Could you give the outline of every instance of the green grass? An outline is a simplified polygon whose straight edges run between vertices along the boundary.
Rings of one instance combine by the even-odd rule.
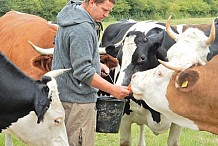
[[[174,19],[172,16],[171,20],[171,24],[173,25],[180,24],[211,24],[215,18],[216,17],[201,18],[192,18],[178,19]],[[114,21],[110,22],[104,21],[103,23],[104,29],[109,25],[112,23],[116,22]],[[159,21],[165,23],[167,19],[167,18],[165,19],[157,20],[155,21]]]
[[[218,136],[207,132],[194,131],[189,129],[184,128],[181,135],[180,142],[180,146],[217,146],[218,144]],[[152,133],[152,131],[147,128],[146,127],[145,133],[146,145],[149,146],[167,146],[167,143],[168,131],[164,132],[164,133],[157,136]],[[97,133],[96,140],[96,145],[94,146],[118,146],[119,144],[119,134],[113,134]],[[203,24],[207,23],[208,24],[212,23],[212,22],[214,18],[197,18],[179,19],[175,19],[171,18],[171,23],[172,25],[179,24]],[[133,146],[136,146],[139,130],[137,125],[133,123],[132,130],[132,140]],[[26,146],[23,143],[14,137],[13,138],[14,146]],[[4,146],[4,134],[0,134],[0,146]],[[114,22],[103,22],[104,28],[104,29],[110,24]],[[161,22],[166,22],[166,20],[157,20]]]
[[[207,132],[199,131],[194,131],[189,129],[183,128],[180,139],[180,146],[217,146],[218,144],[218,136]],[[152,133],[152,131],[148,128],[145,129],[145,133],[146,145],[149,146],[167,146],[168,131],[167,131],[157,136]],[[119,134],[113,134],[107,133],[109,134],[103,133],[97,133],[96,140],[96,145],[94,146],[118,146],[119,144]],[[136,146],[138,137],[139,129],[137,125],[133,123],[132,128],[132,146]],[[26,145],[13,137],[14,145],[15,146],[24,146]],[[0,134],[0,146],[3,146],[4,144],[4,134]]]
[[[180,139],[180,146],[217,146],[218,144],[218,136],[207,132],[199,131],[194,131],[189,129],[183,128]],[[156,136],[153,133],[149,128],[146,128],[145,131],[146,146],[167,146],[167,141],[169,130],[163,133]],[[118,146],[119,144],[119,134],[108,134],[98,133],[97,136],[96,142],[96,146]],[[139,129],[137,125],[133,123],[132,128],[132,145],[135,146],[136,146],[138,138]]]

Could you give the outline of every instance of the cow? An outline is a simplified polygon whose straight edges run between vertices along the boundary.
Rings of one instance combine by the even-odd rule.
[[[12,133],[22,140],[25,144],[29,145],[40,146],[53,146],[58,145],[69,146],[66,132],[66,128],[64,122],[65,115],[63,107],[61,103],[58,95],[57,84],[54,78],[55,76],[64,72],[70,69],[52,71],[44,75],[41,80],[35,80],[31,78],[24,73],[13,63],[1,52],[0,53],[0,97],[1,101],[0,106],[0,132],[7,133]]]
[[[150,106],[164,115],[169,119],[181,126],[195,130],[207,131],[218,135],[217,122],[218,124],[216,111],[217,103],[217,94],[218,94],[216,89],[217,85],[217,70],[218,56],[214,56],[206,65],[195,65],[187,69],[183,70],[173,69],[172,67],[169,69],[161,65],[156,69],[145,72],[139,72],[133,75],[131,85],[133,93],[135,98],[145,100]],[[154,92],[158,92],[156,95],[154,95]]]
[[[131,76],[134,72],[150,69],[156,67],[159,63],[157,59],[161,59],[166,60],[166,53],[169,46],[167,46],[176,42],[168,37],[169,39],[168,43],[161,45],[157,43],[154,47],[150,48],[150,45],[157,40],[162,41],[168,38],[158,34],[162,33],[165,28],[165,24],[163,23],[152,21],[144,21],[135,23],[130,28],[126,30],[123,37],[116,37],[122,39],[112,42],[117,44],[113,45],[106,46],[106,52],[112,56],[116,56],[119,62],[120,68],[120,72],[118,78],[116,82],[117,85],[123,85],[127,86],[130,82]],[[138,141],[138,145],[145,145],[144,134],[144,125],[146,125],[155,133],[153,134],[158,134],[168,130],[170,126],[171,128],[168,141],[168,145],[178,145],[181,128],[173,123],[171,126],[171,122],[162,115],[155,111],[147,105],[144,101],[140,100],[135,100],[132,96],[128,96],[128,101],[125,106],[124,114],[121,120],[120,131],[120,145],[123,146],[131,145],[131,123],[137,123],[140,127],[140,136]],[[115,47],[121,45],[121,46],[117,51]],[[104,33],[103,38],[108,36]],[[127,21],[123,24],[126,25]],[[102,43],[103,47],[105,45]],[[151,49],[145,49],[149,48]]]
[[[48,21],[40,17],[33,15],[19,12],[15,11],[10,11],[3,15],[0,19],[0,43],[1,45],[0,50],[14,63],[23,71],[32,78],[37,80],[41,78],[46,72],[50,71],[51,64],[52,60],[52,56],[48,55],[41,55],[36,52],[28,42],[29,40],[35,44],[43,48],[50,48],[54,47],[53,41],[56,34],[57,29],[56,25],[49,24]]]
[[[201,31],[197,29],[190,28],[180,35],[173,33],[167,25],[166,29],[168,33],[176,42],[168,51],[167,54],[168,62],[159,61],[163,64],[157,66],[157,67],[146,71],[140,72],[135,73],[132,77],[131,82],[131,89],[135,98],[139,100],[143,100],[151,107],[155,110],[161,113],[173,122],[179,125],[197,130],[207,130],[214,133],[218,132],[216,128],[212,128],[215,124],[213,120],[207,119],[206,112],[210,110],[214,110],[212,104],[216,99],[212,100],[215,96],[215,89],[216,79],[215,75],[217,59],[217,55],[212,59],[212,63],[207,63],[207,55],[209,50],[209,46],[214,42],[215,38],[215,26],[212,22],[209,38]],[[197,117],[200,112],[204,113],[206,117]],[[212,89],[205,89],[208,84]],[[209,98],[212,102],[206,102]],[[215,112],[209,116],[215,115]],[[173,73],[175,69],[177,72]],[[212,79],[215,81],[210,81]],[[209,121],[207,124],[207,120]],[[201,66],[194,66],[199,65]]]

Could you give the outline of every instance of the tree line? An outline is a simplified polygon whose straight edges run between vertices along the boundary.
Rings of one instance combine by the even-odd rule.
[[[107,20],[114,20],[127,19],[129,18],[138,20],[155,19],[164,19],[171,15],[175,18],[199,17],[216,17],[218,13],[218,0],[117,0],[117,3]],[[58,13],[69,0],[0,0],[0,16],[4,15],[7,11],[14,10],[39,16],[51,21],[56,21],[56,17]]]

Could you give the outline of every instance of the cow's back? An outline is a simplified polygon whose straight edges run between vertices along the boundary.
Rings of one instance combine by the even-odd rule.
[[[105,30],[103,34],[101,43],[101,47],[106,47],[112,44],[115,44],[121,41],[126,33],[128,31],[130,27],[134,25],[137,22],[121,21],[116,23],[115,23],[108,26]]]
[[[16,12],[17,11],[10,11],[0,18],[0,43],[1,45],[0,50],[22,70],[27,74],[32,77],[36,79],[39,79],[45,72],[45,71],[37,69],[38,68],[33,67],[32,62],[33,59],[39,55],[31,46],[28,42],[28,40],[29,40],[35,44],[43,48],[50,48],[54,46],[53,44],[54,38],[56,34],[57,28],[57,26],[48,24],[48,21],[40,17],[28,14]]]

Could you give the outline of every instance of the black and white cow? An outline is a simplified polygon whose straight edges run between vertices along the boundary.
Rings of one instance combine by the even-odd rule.
[[[120,42],[116,43],[122,46],[117,50],[115,50],[117,45],[111,45],[106,48],[108,54],[115,53],[111,55],[117,56],[120,66],[120,72],[116,84],[128,86],[130,82],[131,75],[138,71],[142,71],[150,69],[155,67],[159,64],[157,59],[161,59],[166,60],[166,53],[168,49],[175,41],[164,35],[158,35],[161,33],[165,34],[165,24],[152,21],[145,21],[141,22],[137,22],[128,29],[123,37]],[[145,145],[144,132],[144,125],[146,125],[156,134],[162,133],[171,127],[169,138],[168,143],[171,146],[178,145],[180,135],[181,127],[174,124],[171,126],[171,122],[159,113],[150,108],[144,101],[140,100],[136,100],[131,96],[130,96],[125,108],[125,112],[122,118],[120,128],[120,146],[131,146],[131,123],[137,123],[140,127],[140,136],[139,140],[138,145],[143,146]],[[164,41],[162,40],[170,40],[164,44],[160,44]],[[151,48],[150,45],[156,45]]]
[[[58,145],[69,146],[65,127],[64,122],[65,115],[64,110],[58,96],[57,83],[53,77],[62,73],[67,70],[60,70],[49,72],[43,76],[41,80],[34,80],[25,74],[18,68],[5,56],[0,52],[0,101],[0,132],[7,133],[12,133],[22,140],[25,144],[29,145],[40,146],[56,146]],[[5,145],[12,145],[10,142]]]

